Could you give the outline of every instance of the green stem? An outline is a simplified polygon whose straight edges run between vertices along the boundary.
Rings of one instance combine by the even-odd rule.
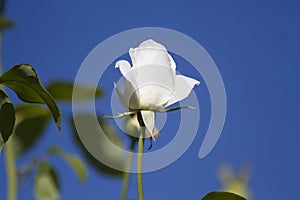
[[[0,30],[0,77],[2,74],[3,69],[2,64],[2,39],[3,33],[1,29]],[[3,90],[4,88],[2,84],[0,84],[0,90]]]
[[[16,200],[17,192],[17,174],[16,170],[15,161],[14,149],[13,140],[11,136],[10,139],[6,142],[5,147],[6,166],[7,174],[7,185],[8,183],[7,192],[7,200]],[[0,75],[1,75],[3,70],[2,63],[2,46],[3,32],[1,28],[0,30]],[[0,15],[3,15],[5,7],[5,0],[2,0],[0,6]],[[0,85],[0,89],[4,89],[2,85]]]
[[[144,148],[144,141],[143,134],[141,134],[140,138],[139,136],[138,147],[137,170],[137,177],[138,193],[138,200],[143,200],[144,198],[143,191],[142,174],[142,160]]]
[[[0,30],[0,76],[2,73],[2,69],[3,71],[2,66],[2,40],[3,36],[2,38],[3,34],[3,33],[1,29]]]
[[[130,170],[132,161],[133,153],[135,145],[135,141],[132,141],[131,148],[130,146],[130,151],[127,158],[126,163],[125,170],[123,176],[123,178],[122,193],[121,198],[122,200],[126,200],[128,189],[130,173]]]
[[[156,111],[159,112],[163,112],[161,113],[174,111],[181,109],[197,109],[195,107],[189,106],[179,106],[177,107],[176,107],[164,110]]]
[[[6,143],[5,145],[6,159],[7,178],[8,187],[7,189],[8,193],[7,200],[16,200],[17,188],[17,174],[15,165],[15,161],[14,148],[12,136]]]

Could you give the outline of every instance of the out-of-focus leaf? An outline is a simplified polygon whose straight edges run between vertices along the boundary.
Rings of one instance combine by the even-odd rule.
[[[3,29],[8,28],[12,28],[14,25],[12,21],[7,18],[3,15],[0,15],[0,30]]]
[[[15,149],[16,155],[20,155],[19,156],[35,144],[42,134],[51,116],[51,113],[47,108],[36,105],[22,105],[16,108],[16,122],[15,131],[13,137],[14,137]]]
[[[54,146],[53,146],[49,148],[48,151],[50,154],[59,154],[59,155],[63,153],[63,151],[60,147]]]
[[[226,192],[211,192],[206,195],[206,196],[201,199],[204,200],[246,200],[246,199],[242,197],[232,193]]]
[[[4,142],[1,136],[0,137],[0,154],[1,156],[2,149]]]
[[[33,67],[27,64],[20,64],[15,66],[9,70],[0,77],[0,82],[13,90],[18,96],[22,100],[26,102],[33,103],[43,103],[47,105],[51,112],[59,130],[60,130],[61,116],[61,112],[54,99],[51,95],[41,84],[37,74]]]
[[[38,200],[55,200],[59,199],[60,194],[59,191],[60,189],[56,171],[49,164],[45,162],[41,162],[37,173],[35,178],[34,187],[34,191],[35,195]]]
[[[220,169],[219,173],[219,177],[222,185],[222,190],[227,192],[231,192],[241,196],[247,199],[251,199],[251,192],[249,188],[248,183],[250,176],[250,170],[249,166],[245,166],[238,171],[239,172],[234,172],[230,166],[228,165],[223,165]]]
[[[52,95],[56,100],[71,101],[72,101],[73,84],[73,83],[58,81],[59,82],[54,82],[50,83],[47,87],[47,89]],[[91,87],[86,86],[82,86],[78,87],[77,85],[76,90],[80,90],[80,96],[77,96],[77,99],[73,99],[74,100],[79,101],[88,100],[93,98],[88,95],[89,94],[94,91],[92,91]],[[98,97],[102,95],[103,93],[103,91],[99,89],[97,89],[95,93],[95,97]]]
[[[80,182],[84,182],[86,180],[87,176],[87,170],[81,159],[78,157],[70,154],[64,151],[58,147],[51,147],[48,152],[52,154],[56,154],[59,155],[63,158],[64,158],[74,171],[77,175],[80,181]]]
[[[80,182],[84,182],[86,180],[87,176],[87,171],[85,166],[81,160],[76,156],[70,155],[66,154],[68,155],[64,155],[64,156],[66,160],[76,173],[79,178]]]
[[[0,151],[2,147],[2,146],[9,138],[12,135],[14,127],[15,121],[15,112],[14,107],[10,100],[4,91],[0,89]]]
[[[74,132],[74,137],[75,141],[79,144],[81,150],[82,150],[83,154],[88,162],[96,169],[100,172],[105,174],[108,175],[118,177],[122,176],[122,172],[115,169],[109,167],[105,165],[99,161],[92,155],[89,152],[82,143],[79,137],[73,121],[73,118],[72,121]],[[99,135],[94,137],[92,136],[89,138],[92,140],[96,140],[96,138],[98,138],[96,142],[99,149],[98,150],[104,153],[105,153],[106,158],[104,159],[108,159],[112,162],[116,163],[116,165],[121,166],[125,166],[125,164],[124,155],[120,155],[115,152],[111,146],[111,144],[108,144],[103,141],[106,141],[99,138],[100,133]],[[122,142],[119,137],[115,131],[109,124],[104,121],[100,120],[99,122],[105,134],[110,140],[111,142],[120,147],[123,148],[124,146]],[[87,129],[88,131],[89,123],[90,119],[94,117],[90,114],[88,113],[80,113],[82,114],[77,114],[76,118],[79,118],[87,127],[86,131]]]

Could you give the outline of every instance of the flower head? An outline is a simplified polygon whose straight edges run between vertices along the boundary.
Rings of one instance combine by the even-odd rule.
[[[125,105],[130,109],[137,109],[158,111],[179,101],[187,97],[194,86],[200,84],[200,82],[194,79],[181,75],[176,75],[176,65],[172,57],[168,53],[166,48],[161,44],[160,44],[150,39],[143,42],[136,48],[131,48],[129,52],[132,62],[132,66],[127,60],[121,60],[116,63],[116,68],[119,68],[121,73],[126,79],[126,84],[123,93],[120,93],[120,97]]]
[[[129,53],[131,58],[132,64],[125,60],[121,60],[116,63],[115,67],[118,68],[126,80],[123,92],[116,88],[119,96],[125,106],[129,109],[129,113],[136,112],[140,112],[145,126],[152,135],[154,128],[155,112],[161,112],[168,111],[163,109],[179,101],[184,99],[188,96],[195,85],[199,85],[200,82],[192,78],[176,74],[176,64],[166,48],[161,44],[150,39],[143,42],[136,48],[130,48]]]

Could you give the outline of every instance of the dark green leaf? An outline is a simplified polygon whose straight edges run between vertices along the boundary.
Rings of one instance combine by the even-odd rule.
[[[119,177],[123,175],[123,173],[122,172],[115,169],[109,167],[105,165],[99,161],[92,155],[89,152],[85,147],[81,141],[79,137],[76,129],[72,119],[72,124],[74,132],[74,138],[77,143],[82,151],[87,161],[96,169],[100,172],[108,175],[113,176]],[[94,140],[98,138],[97,140],[99,151],[105,152],[107,157],[106,159],[108,159],[120,166],[125,166],[125,162],[122,158],[125,156],[123,155],[119,155],[110,148],[112,144],[107,144],[98,136],[94,136],[96,137],[91,136],[91,139]],[[111,142],[120,147],[123,148],[124,146],[122,142],[119,137],[115,131],[109,124],[104,121],[100,120],[100,124],[104,132]],[[88,131],[89,122],[92,116],[90,114],[86,113],[81,113],[76,116],[76,118],[81,118],[79,119],[83,121],[83,123],[87,125],[87,129]]]
[[[206,195],[206,196],[201,199],[204,200],[246,200],[246,199],[238,195],[232,193],[226,192],[211,192]]]
[[[77,175],[80,181],[80,182],[84,182],[86,180],[87,176],[87,170],[85,166],[82,161],[81,161],[79,157],[72,155],[64,151],[58,147],[51,147],[48,152],[51,154],[56,154],[62,156],[62,158],[64,158],[74,171]]]
[[[35,195],[38,200],[54,200],[59,199],[60,194],[59,193],[59,184],[56,171],[49,164],[45,162],[41,162],[37,173],[35,178],[34,187],[34,191]]]
[[[33,67],[27,64],[20,64],[15,66],[5,73],[0,77],[0,82],[15,91],[19,98],[25,102],[34,103],[44,103],[48,106],[60,131],[61,116],[61,112],[55,101],[51,95],[41,84],[37,74]]]
[[[4,16],[2,15],[0,15],[0,30],[3,29],[8,28],[12,28],[13,26],[13,22]]]
[[[36,105],[22,105],[16,108],[16,122],[14,136],[13,134],[15,145],[16,143],[15,151],[17,155],[20,155],[33,146],[43,133],[44,130],[51,116],[51,113],[47,108]]]
[[[15,121],[15,112],[14,107],[10,100],[4,91],[0,89],[0,148],[2,148],[2,146],[9,138],[12,135],[14,127]]]
[[[73,83],[59,81],[57,82],[53,82],[48,85],[47,89],[52,95],[56,100],[71,101],[72,101]],[[85,100],[88,100],[92,98],[87,94],[89,94],[94,91],[92,91],[91,87],[85,86],[78,87],[77,85],[76,89],[80,91],[80,96],[77,96],[77,99],[73,99],[79,101]],[[100,96],[103,94],[103,91],[99,89],[97,89],[95,93],[95,97],[99,97]]]

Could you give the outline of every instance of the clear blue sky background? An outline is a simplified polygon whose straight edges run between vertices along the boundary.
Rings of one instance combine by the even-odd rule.
[[[181,158],[167,168],[144,175],[145,199],[199,199],[208,191],[221,189],[216,174],[219,167],[223,162],[229,162],[236,170],[245,163],[250,163],[253,168],[250,184],[255,200],[277,199],[299,199],[300,163],[299,159],[300,145],[299,125],[300,101],[299,87],[300,75],[299,44],[300,26],[300,2],[295,0],[239,1],[235,0],[225,1],[141,1],[98,1],[94,0],[86,1],[57,0],[47,1],[30,0],[24,1],[8,0],[6,13],[16,24],[15,28],[4,33],[3,59],[5,70],[18,63],[26,62],[34,65],[44,84],[52,80],[74,80],[78,68],[85,57],[98,43],[115,34],[128,29],[147,26],[155,26],[169,28],[185,33],[203,45],[218,66],[224,80],[228,101],[228,109],[226,121],[222,136],[213,151],[204,160],[199,160],[197,156],[209,118],[208,108],[203,107],[210,104],[205,83],[195,90],[203,100],[202,106],[204,119],[197,137],[193,144]],[[105,176],[90,169],[88,181],[84,185],[80,185],[69,167],[60,159],[53,159],[53,163],[58,168],[62,187],[62,199],[99,199],[112,200],[119,199],[121,188],[121,180]],[[35,155],[39,155],[50,145],[59,145],[79,156],[80,152],[73,142],[66,117],[62,122],[63,134],[59,137],[53,122],[49,126],[49,131],[18,165],[22,164]],[[0,156],[0,193],[3,200],[6,190],[4,156]],[[20,188],[19,199],[32,199],[32,180]],[[161,146],[172,137],[170,132],[171,128],[165,128],[165,135],[156,143]],[[136,199],[135,179],[133,176],[128,195]],[[107,91],[112,90],[112,81],[101,85]],[[70,106],[61,105],[66,116],[71,112]],[[194,72],[187,69],[181,73],[189,74]],[[109,107],[99,110],[109,113]],[[117,72],[112,77],[117,77],[121,75]]]

